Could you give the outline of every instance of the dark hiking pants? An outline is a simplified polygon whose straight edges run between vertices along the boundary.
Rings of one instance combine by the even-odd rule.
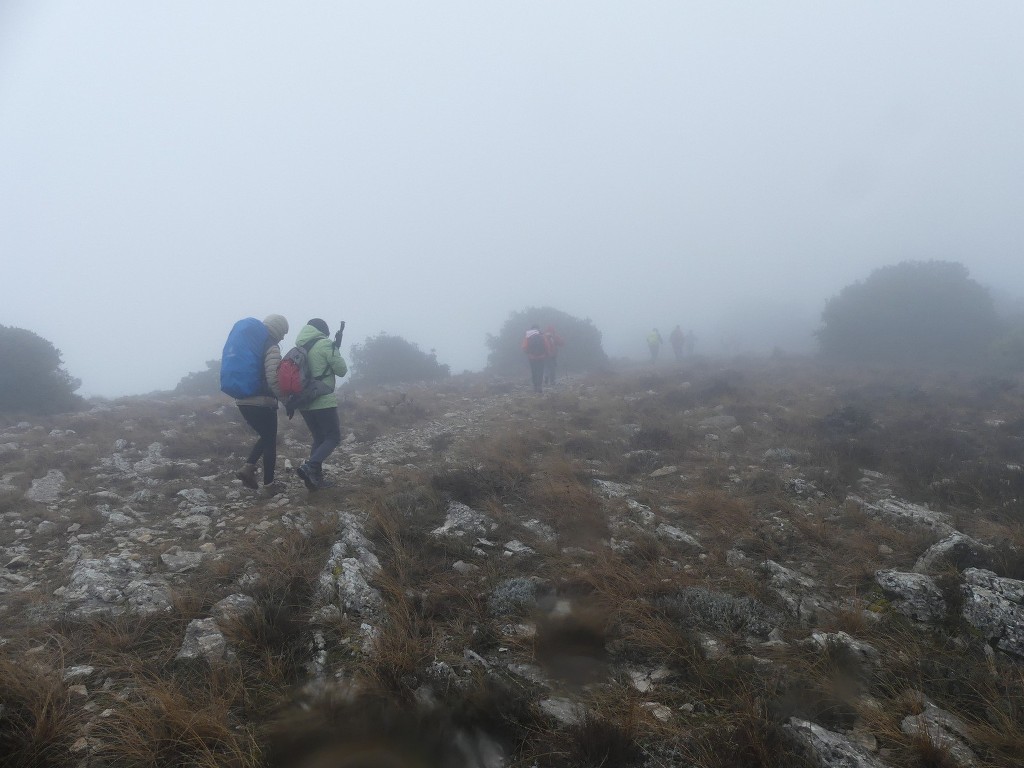
[[[299,411],[312,435],[312,444],[309,463],[319,470],[322,466],[322,462],[340,445],[340,423],[337,408],[333,407],[320,409]]]
[[[263,462],[264,485],[273,483],[275,473],[276,459],[276,448],[278,421],[276,407],[272,408],[263,406],[239,405],[238,408],[247,424],[260,436],[250,452],[247,463],[255,465],[262,456]]]
[[[555,378],[557,361],[556,357],[552,356],[544,360],[544,369],[543,384],[555,384]]]
[[[541,359],[530,359],[531,372],[534,391],[538,393],[542,391],[542,385],[545,362],[543,358]]]

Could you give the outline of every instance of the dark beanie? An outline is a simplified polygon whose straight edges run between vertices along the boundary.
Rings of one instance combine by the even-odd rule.
[[[308,321],[307,325],[311,326],[319,331],[325,335],[329,335],[329,327],[323,319],[315,318]]]

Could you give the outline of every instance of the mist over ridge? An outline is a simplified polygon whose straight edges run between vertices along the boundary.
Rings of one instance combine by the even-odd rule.
[[[485,365],[485,337],[523,306],[548,305],[595,322],[611,357],[643,358],[645,333],[679,324],[696,332],[700,354],[808,352],[826,300],[879,267],[909,260],[939,259],[964,263],[973,279],[1012,298],[1024,295],[1021,255],[1024,154],[1019,143],[1024,113],[1013,78],[1024,63],[1017,35],[1024,9],[1009,1],[966,10],[936,8],[923,2],[810,8],[796,2],[743,11],[710,4],[523,3],[505,10],[454,3],[309,6],[178,4],[174,13],[129,3],[86,9],[71,2],[13,2],[0,11],[0,245],[8,288],[0,324],[28,328],[54,343],[85,394],[113,396],[168,388],[218,355],[228,329],[239,317],[284,313],[294,333],[311,316],[349,323],[344,350],[382,330],[415,342],[457,372]]]

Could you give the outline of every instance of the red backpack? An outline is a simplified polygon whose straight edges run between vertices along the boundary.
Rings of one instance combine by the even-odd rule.
[[[303,345],[294,347],[285,355],[277,369],[279,387],[289,418],[293,415],[295,410],[300,409],[322,395],[334,390],[322,380],[322,377],[313,377],[309,366],[308,353],[320,337],[311,340]]]

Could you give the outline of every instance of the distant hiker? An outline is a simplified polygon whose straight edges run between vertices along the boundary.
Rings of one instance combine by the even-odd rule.
[[[542,387],[545,364],[551,353],[551,349],[546,338],[535,323],[526,333],[521,345],[522,349],[526,354],[530,364],[534,391],[538,393],[542,392]]]
[[[554,385],[556,372],[558,351],[564,344],[563,338],[557,333],[552,325],[548,325],[543,332],[549,351],[548,357],[544,360],[543,383],[549,385]]]
[[[284,485],[275,480],[277,431],[278,427],[277,410],[280,393],[276,371],[281,360],[279,343],[289,331],[287,319],[278,314],[270,314],[262,322],[253,318],[240,319],[233,327],[224,348],[221,364],[221,389],[234,398],[242,417],[258,436],[245,464],[236,476],[248,489],[259,489],[256,478],[257,462],[262,456],[264,494],[271,495],[284,491]]]
[[[655,328],[647,335],[647,342],[649,349],[652,363],[656,363],[659,355],[660,349],[663,343],[663,340],[657,328]]]
[[[686,337],[678,323],[670,334],[670,342],[672,346],[676,362],[682,362]]]
[[[309,403],[299,406],[299,410],[312,436],[310,457],[297,468],[296,472],[310,491],[331,486],[324,478],[322,463],[340,444],[340,423],[337,409],[338,403],[335,392],[336,378],[346,376],[347,366],[339,351],[344,328],[344,323],[334,337],[333,344],[329,337],[329,328],[326,322],[319,318],[313,318],[301,329],[296,339],[296,346],[306,348],[310,376],[322,384],[327,393],[319,395]]]

